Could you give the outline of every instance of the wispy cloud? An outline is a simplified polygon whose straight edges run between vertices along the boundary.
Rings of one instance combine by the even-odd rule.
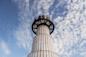
[[[79,47],[81,47],[80,43],[81,44],[84,45],[85,43],[86,45],[86,43],[83,42],[86,42],[85,38],[86,40],[86,31],[85,33],[86,29],[85,25],[86,27],[86,22],[85,17],[86,19],[86,12],[85,14],[86,10],[86,7],[85,9],[86,5],[86,1],[76,0],[68,0],[68,4],[67,7],[68,11],[66,16],[62,17],[60,15],[59,20],[61,20],[57,23],[56,19],[57,21],[58,19],[57,17],[54,22],[55,22],[56,26],[55,24],[56,28],[56,31],[54,33],[56,40],[57,38],[57,43],[59,43],[57,49],[59,47],[63,47],[61,49],[63,52],[61,54],[62,57],[66,56],[69,57],[74,56],[72,57],[76,57],[79,56],[77,57],[81,56],[80,57],[84,56],[84,54],[82,55],[80,54],[85,53],[86,55],[86,51],[82,51],[81,53],[81,49],[84,49]],[[84,40],[84,41],[81,40],[85,39]],[[86,48],[86,46],[83,47]],[[58,50],[60,50],[59,48]],[[60,46],[61,45],[63,46]]]
[[[32,42],[32,38],[31,25],[32,20],[31,16],[31,12],[29,10],[29,0],[19,0],[15,2],[18,3],[18,7],[20,11],[19,12],[19,19],[20,23],[18,28],[17,29],[14,33],[14,35],[16,36],[16,40],[18,41],[16,41],[18,46],[27,50],[29,50],[30,53]]]
[[[7,43],[3,41],[0,42],[0,47],[6,55],[10,55],[11,53],[11,51]]]

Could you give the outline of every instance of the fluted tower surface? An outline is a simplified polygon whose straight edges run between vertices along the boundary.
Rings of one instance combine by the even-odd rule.
[[[56,53],[55,52],[54,45],[52,44],[54,44],[52,39],[50,35],[51,35],[51,34],[54,30],[54,24],[48,19],[50,18],[43,15],[41,16],[39,16],[38,19],[35,19],[32,25],[32,30],[36,35],[34,39],[33,40],[32,50],[30,54],[29,53],[28,57],[58,57]]]

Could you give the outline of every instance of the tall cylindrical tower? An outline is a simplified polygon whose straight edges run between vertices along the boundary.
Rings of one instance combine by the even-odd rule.
[[[54,25],[49,19],[47,16],[41,15],[43,16],[39,16],[38,19],[35,19],[32,25],[32,30],[36,35],[34,39],[33,40],[32,50],[30,54],[29,53],[28,57],[58,57],[56,53],[55,52],[54,45],[52,44],[54,44],[52,39],[50,35],[54,30]]]

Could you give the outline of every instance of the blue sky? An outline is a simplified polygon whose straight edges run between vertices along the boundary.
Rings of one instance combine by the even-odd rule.
[[[44,14],[50,16],[51,20],[53,21],[55,25],[55,29],[53,34],[51,35],[53,38],[55,42],[55,45],[57,49],[56,50],[57,54],[59,54],[59,57],[86,57],[86,19],[85,21],[86,17],[86,1],[82,0],[83,1],[75,0],[60,0],[62,1],[56,0],[39,0],[41,1],[37,0],[0,0],[0,57],[26,57],[27,55],[31,50],[32,42],[33,38],[35,35],[33,33],[31,29],[31,25],[34,19],[34,17],[38,17],[36,16]]]
[[[16,42],[16,40],[13,34],[14,30],[15,30],[19,23],[17,13],[18,15],[18,9],[16,4],[10,0],[0,0],[0,43],[4,44],[6,47],[2,48],[0,48],[0,57],[15,57],[15,55],[18,55],[16,57],[21,57],[25,55],[25,50],[22,48],[17,47]],[[4,49],[5,49],[5,50],[4,51]],[[21,56],[21,54],[22,54],[22,55]]]

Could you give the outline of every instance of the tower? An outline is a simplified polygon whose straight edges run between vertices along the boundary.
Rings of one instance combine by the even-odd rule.
[[[34,21],[32,25],[32,30],[36,35],[34,39],[33,40],[32,50],[30,54],[29,53],[28,57],[58,57],[56,53],[53,51],[55,51],[54,47],[53,43],[54,45],[52,38],[51,39],[51,34],[54,30],[54,25],[49,19],[49,17],[43,15],[41,16],[40,16],[36,19]]]

